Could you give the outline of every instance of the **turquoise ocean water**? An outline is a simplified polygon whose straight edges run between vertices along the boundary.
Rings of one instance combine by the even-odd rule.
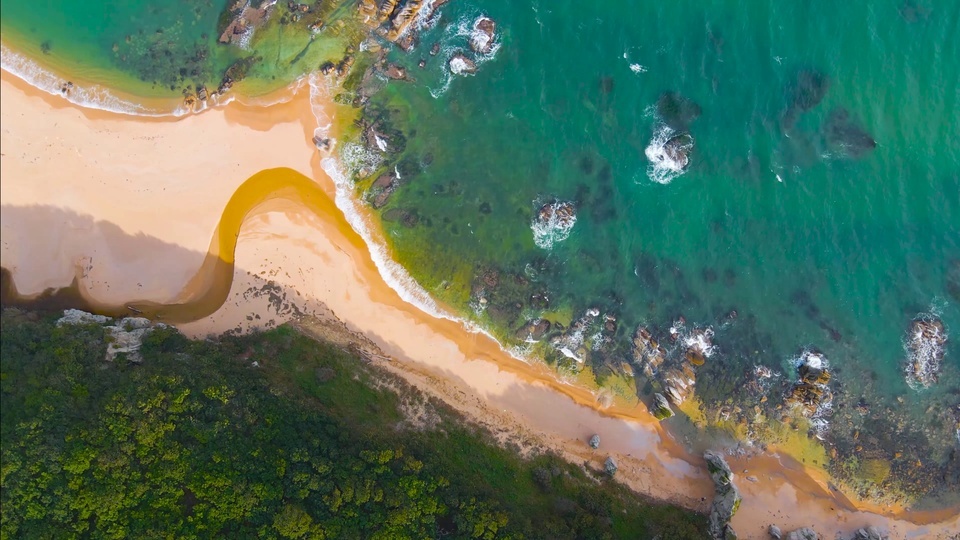
[[[717,351],[697,373],[697,393],[709,408],[735,404],[754,366],[765,365],[789,380],[796,377],[792,362],[804,349],[820,349],[833,369],[834,408],[829,436],[838,444],[860,429],[876,434],[867,449],[907,477],[909,467],[882,453],[907,440],[930,456],[938,482],[957,483],[960,405],[960,362],[955,343],[948,341],[939,384],[917,391],[905,384],[903,339],[912,320],[922,314],[936,314],[952,334],[960,324],[960,3],[930,0],[883,0],[867,3],[747,1],[599,2],[452,0],[420,34],[419,44],[411,53],[392,49],[387,60],[405,66],[413,81],[393,81],[372,97],[366,111],[403,135],[402,151],[388,157],[385,169],[401,174],[399,186],[381,211],[393,254],[429,292],[489,327],[510,345],[519,326],[542,315],[565,326],[592,307],[617,318],[611,347],[587,359],[601,379],[630,357],[630,340],[639,324],[662,336],[681,315],[692,326],[713,327]],[[155,23],[189,59],[189,47],[206,46],[211,51],[197,69],[215,72],[244,53],[216,48],[214,30],[223,2],[85,6],[52,1],[49,5],[4,0],[2,25],[35,52],[47,41],[49,54],[137,79],[144,68],[116,61],[117,54]],[[647,148],[666,132],[665,125],[689,133],[695,142],[685,171],[669,175],[652,167]],[[567,238],[537,246],[531,225],[541,205],[555,200],[575,203],[577,219]],[[483,13],[497,21],[496,46],[486,57],[469,51],[468,37],[474,20]],[[274,69],[259,68],[264,89],[312,67],[274,62]],[[447,60],[460,50],[478,62],[476,75],[452,76]],[[496,290],[482,307],[477,304],[478,282],[496,272]],[[307,44],[288,45],[292,63]],[[142,95],[166,90],[154,83]]]

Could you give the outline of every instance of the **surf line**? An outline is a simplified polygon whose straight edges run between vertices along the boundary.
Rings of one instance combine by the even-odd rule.
[[[11,272],[3,268],[0,289],[3,305],[49,310],[77,308],[112,317],[137,316],[169,323],[185,323],[199,320],[216,312],[227,300],[233,283],[235,255],[241,227],[260,205],[272,200],[287,200],[322,218],[334,220],[337,228],[354,247],[365,249],[362,238],[349,226],[344,215],[331,198],[314,180],[290,168],[283,167],[263,170],[253,175],[237,188],[226,205],[212,237],[208,251],[200,267],[170,303],[162,303],[146,300],[132,300],[119,305],[108,304],[97,301],[84,286],[79,269],[71,285],[58,289],[49,289],[38,295],[25,296],[18,293]]]

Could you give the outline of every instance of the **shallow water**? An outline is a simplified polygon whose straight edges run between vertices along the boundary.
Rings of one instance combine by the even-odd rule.
[[[918,312],[938,310],[948,326],[960,325],[958,300],[948,293],[948,268],[960,258],[960,159],[958,97],[960,47],[954,38],[960,7],[939,6],[926,14],[901,16],[902,3],[889,1],[870,6],[752,2],[749,9],[724,2],[635,5],[619,3],[577,8],[549,3],[484,2],[483,10],[500,24],[500,50],[471,77],[455,77],[437,99],[430,94],[444,87],[443,54],[431,59],[423,72],[413,65],[436,39],[452,50],[467,43],[452,28],[481,13],[473,4],[448,5],[440,24],[426,34],[420,55],[397,54],[419,81],[394,84],[378,96],[384,108],[400,109],[390,117],[409,120],[404,158],[423,166],[392,198],[390,205],[418,213],[418,227],[387,224],[399,255],[429,287],[475,272],[478,263],[517,271],[543,260],[538,278],[558,304],[571,304],[575,313],[594,305],[619,313],[622,330],[631,331],[639,323],[666,324],[682,313],[689,322],[709,324],[735,309],[741,317],[755,317],[757,330],[770,340],[756,361],[784,364],[803,346],[818,346],[839,366],[860,360],[890,392],[906,392],[900,368],[903,331]],[[656,111],[659,96],[673,91],[699,104],[702,114],[688,125],[695,144],[688,170],[660,184],[644,152],[663,122]],[[575,201],[579,208],[571,237],[544,250],[535,245],[530,223],[539,204],[555,199]],[[830,114],[841,110],[877,143],[855,159],[828,138]],[[830,85],[820,103],[806,111],[790,111],[792,86],[803,70],[821,72]],[[463,302],[465,288],[449,296]]]
[[[109,0],[93,4],[60,0],[3,0],[1,26],[4,40],[45,68],[64,73],[141,98],[180,98],[186,89],[194,92],[196,85],[205,85],[210,92],[216,90],[228,68],[243,59],[255,59],[236,89],[246,96],[258,96],[287,86],[293,79],[316,70],[322,62],[341,58],[355,27],[338,28],[335,22],[349,19],[353,11],[336,2],[325,2],[293,21],[285,2],[273,7],[270,15],[240,43],[228,46],[217,42],[231,16],[223,11],[236,3],[219,0],[157,2],[146,0],[127,1]],[[321,17],[326,23],[324,30],[315,35],[306,27]]]
[[[720,405],[743,384],[741,375],[760,363],[795,380],[794,360],[805,348],[822,350],[833,369],[842,437],[865,425],[850,409],[861,398],[876,411],[888,406],[890,422],[917,426],[926,442],[937,440],[935,460],[944,460],[960,441],[955,422],[932,419],[929,407],[951,411],[960,405],[960,365],[955,344],[948,343],[939,385],[917,392],[905,384],[903,340],[910,322],[922,312],[939,315],[948,329],[960,329],[960,145],[960,42],[957,38],[960,4],[893,0],[869,4],[756,2],[740,5],[724,2],[561,4],[554,2],[456,2],[445,7],[439,23],[425,32],[418,52],[391,54],[418,80],[392,83],[374,99],[374,108],[406,137],[405,151],[390,164],[402,175],[401,185],[382,212],[396,256],[428,290],[513,339],[514,330],[540,315],[566,324],[592,306],[618,317],[615,354],[590,358],[598,370],[629,356],[629,339],[639,323],[664,331],[681,315],[690,325],[715,326],[718,352],[698,376],[698,394],[710,405]],[[531,224],[541,204],[569,200],[579,207],[570,236],[546,249],[537,245]],[[651,166],[651,141],[663,140],[667,123],[695,139],[689,166],[681,173]],[[498,49],[487,59],[469,52],[465,33],[482,12],[498,22]],[[456,51],[465,51],[480,64],[475,76],[449,76],[444,63]],[[477,294],[491,268],[500,271],[499,291],[481,306]],[[669,91],[681,118],[663,116],[657,105]],[[548,308],[531,300],[537,292],[550,297]],[[427,54],[435,41],[443,46],[438,57]]]

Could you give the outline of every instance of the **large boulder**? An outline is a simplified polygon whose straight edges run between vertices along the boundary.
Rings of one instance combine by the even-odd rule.
[[[877,527],[872,526],[859,529],[855,534],[852,540],[889,540],[889,535],[881,531]]]
[[[769,536],[775,540],[782,540],[782,532],[780,528],[775,525],[769,525],[768,532]]]
[[[600,444],[600,438],[598,434],[594,434],[589,440],[588,443],[590,447],[594,449],[598,449]]]
[[[615,475],[618,469],[617,465],[615,461],[612,456],[606,459],[604,466],[605,472],[611,476]]]
[[[456,53],[449,59],[448,64],[451,73],[455,75],[468,75],[475,74],[477,70],[476,64],[473,60],[461,53]]]
[[[738,490],[733,483],[733,475],[732,471],[721,455],[715,452],[707,451],[704,455],[709,473],[715,485],[715,495],[709,516],[708,532],[713,540],[726,540],[735,539],[736,535],[730,525],[730,521],[738,509],[742,499]]]
[[[492,51],[495,40],[496,23],[490,18],[485,16],[481,16],[474,22],[472,31],[470,35],[469,41],[471,49],[477,53],[484,55],[488,54]]]
[[[820,540],[820,536],[812,528],[804,527],[791,532],[787,535],[786,540]]]
[[[660,393],[655,393],[653,405],[651,408],[651,412],[656,419],[661,420],[672,417],[674,414],[666,397]]]

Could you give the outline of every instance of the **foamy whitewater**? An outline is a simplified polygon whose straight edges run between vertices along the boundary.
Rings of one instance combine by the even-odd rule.
[[[63,98],[75,105],[86,108],[137,116],[160,117],[171,116],[180,117],[192,111],[181,105],[172,111],[151,110],[142,105],[125,100],[115,95],[100,85],[82,86],[73,83],[67,93],[61,90],[68,81],[43,68],[36,62],[14,52],[5,45],[0,42],[0,67],[9,73],[18,77],[32,86],[49,94]]]
[[[668,184],[684,173],[687,164],[671,157],[667,150],[666,143],[679,134],[665,124],[661,124],[655,131],[651,140],[645,150],[645,155],[650,163],[647,169],[647,177],[654,182],[664,185]]]

